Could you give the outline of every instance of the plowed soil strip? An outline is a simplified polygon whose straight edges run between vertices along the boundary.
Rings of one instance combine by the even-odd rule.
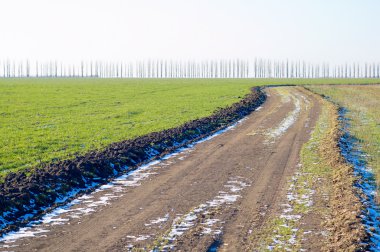
[[[71,205],[49,216],[45,216],[45,222],[32,230],[25,230],[24,238],[3,241],[2,250],[21,251],[126,251],[140,248],[145,249],[194,251],[204,251],[217,240],[221,241],[219,251],[243,251],[252,245],[246,239],[260,231],[282,197],[286,179],[294,173],[299,160],[299,151],[308,138],[320,110],[318,101],[300,88],[295,87],[267,88],[268,98],[262,109],[254,112],[235,127],[207,141],[199,143],[193,147],[171,156],[164,160],[142,168],[130,175],[103,187],[90,195],[83,196]],[[306,122],[311,127],[304,127]]]

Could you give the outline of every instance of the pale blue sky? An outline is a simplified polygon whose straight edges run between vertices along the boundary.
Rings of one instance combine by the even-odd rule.
[[[380,61],[380,33],[378,27],[380,23],[380,0],[374,0],[149,0],[0,0],[0,59],[26,59],[76,61],[83,59],[120,60],[153,59],[162,58],[179,60],[233,58],[251,59],[255,58],[303,60],[314,62],[376,62]]]

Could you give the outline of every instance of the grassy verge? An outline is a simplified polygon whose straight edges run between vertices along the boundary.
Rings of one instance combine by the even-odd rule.
[[[329,200],[330,202],[330,215],[325,225],[329,233],[328,242],[324,248],[329,251],[357,251],[363,249],[361,243],[366,237],[366,233],[360,218],[362,205],[358,197],[358,191],[354,188],[355,178],[353,174],[353,167],[347,163],[341,155],[341,151],[338,145],[339,140],[342,134],[338,119],[339,116],[337,107],[325,101],[324,101],[330,108],[330,114],[328,119],[332,126],[321,141],[319,148],[319,152],[325,164],[331,168],[332,172],[332,177],[329,182],[332,183]]]
[[[301,150],[300,161],[299,167],[295,175],[290,178],[287,185],[286,196],[279,211],[280,211],[267,226],[264,231],[259,243],[260,248],[256,251],[299,251],[302,247],[302,239],[307,239],[306,235],[308,232],[307,227],[303,226],[305,216],[312,211],[320,210],[319,205],[315,202],[322,194],[326,193],[326,187],[320,187],[321,181],[328,181],[328,178],[331,177],[331,170],[323,161],[319,152],[319,146],[323,137],[327,134],[328,130],[332,127],[331,123],[328,119],[330,115],[329,109],[324,103],[321,112],[315,127],[308,142],[304,144]],[[326,208],[323,212],[319,212],[322,216],[326,215]],[[316,190],[319,188],[324,190]]]
[[[272,84],[336,84],[359,83],[376,83],[380,81],[375,79],[362,79],[358,80],[342,79],[216,79],[180,79],[176,80],[146,79],[0,79],[0,175],[6,173],[34,166],[40,163],[72,158],[75,154],[82,154],[92,150],[99,150],[111,143],[174,127],[194,119],[210,115],[217,107],[225,107],[237,101],[248,92],[250,87]]]
[[[354,179],[352,167],[346,164],[341,155],[337,144],[341,133],[338,118],[338,112],[336,106],[322,98],[318,98],[323,107],[315,127],[312,132],[310,140],[302,146],[300,158],[300,165],[298,171],[288,182],[287,197],[283,204],[279,214],[268,224],[259,243],[260,247],[259,251],[297,251],[301,249],[331,251],[357,251],[360,243],[366,236],[364,228],[359,217],[361,210],[361,204],[353,187]]]
[[[368,155],[367,160],[368,166],[372,168],[376,176],[376,180],[379,186],[380,176],[380,86],[356,86],[332,87],[314,86],[310,88],[315,92],[328,96],[335,102],[348,109],[348,113],[346,115],[350,121],[351,126],[350,129],[350,133],[359,140],[363,151]]]

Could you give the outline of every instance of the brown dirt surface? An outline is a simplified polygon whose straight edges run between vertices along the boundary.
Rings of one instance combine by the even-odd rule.
[[[313,95],[298,87],[283,87],[279,88],[267,88],[267,100],[260,110],[253,112],[234,128],[167,159],[150,166],[139,175],[142,179],[130,186],[100,190],[91,194],[90,205],[105,198],[112,198],[106,203],[91,208],[95,211],[78,217],[66,212],[59,216],[63,223],[59,225],[42,224],[37,228],[47,230],[35,237],[19,239],[10,244],[12,251],[128,251],[151,250],[155,248],[159,251],[206,251],[214,241],[220,241],[219,251],[253,251],[256,245],[248,237],[259,235],[260,231],[273,215],[284,196],[284,188],[287,178],[293,174],[299,162],[299,153],[302,146],[308,139],[320,112],[320,101]],[[90,207],[85,200],[72,207],[84,211]],[[311,109],[306,109],[306,104],[311,105]],[[307,121],[310,127],[304,127]]]

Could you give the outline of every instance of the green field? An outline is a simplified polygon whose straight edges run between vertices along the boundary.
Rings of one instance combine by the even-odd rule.
[[[190,120],[209,115],[219,107],[225,107],[237,101],[248,92],[250,87],[269,84],[313,84],[380,83],[379,79],[226,79],[0,79],[0,174],[34,166],[42,162],[47,162],[60,159],[68,159],[78,153],[82,154],[92,149],[100,149],[113,142],[133,138],[151,132],[158,131],[176,126]]]
[[[368,154],[368,164],[374,171],[376,176],[376,180],[380,182],[380,86],[363,86],[349,87],[345,86],[341,87],[325,87],[319,86],[310,88],[315,92],[329,96],[334,101],[340,105],[348,109],[347,116],[350,120],[351,127],[350,132],[353,136],[360,140],[364,152]]]

